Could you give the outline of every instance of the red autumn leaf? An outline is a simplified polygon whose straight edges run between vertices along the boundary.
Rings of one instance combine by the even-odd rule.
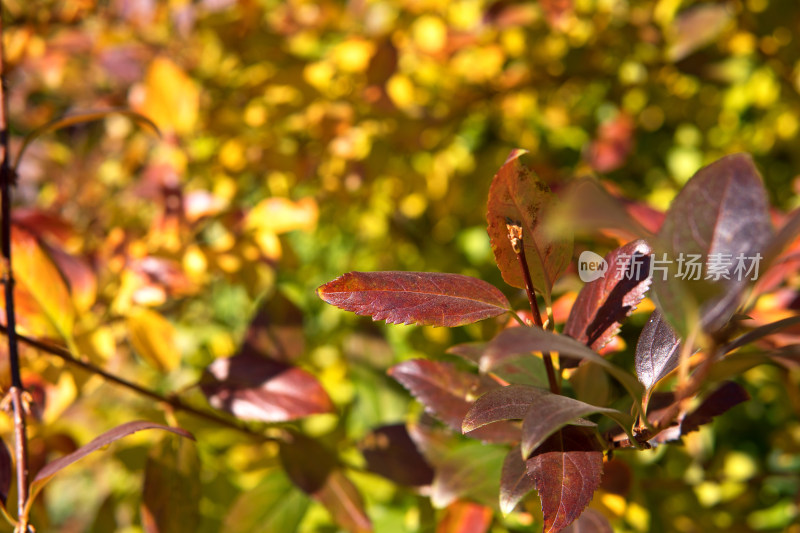
[[[611,251],[605,258],[607,269],[604,275],[586,284],[579,293],[564,328],[564,333],[591,347],[594,351],[598,351],[616,335],[623,320],[634,311],[644,297],[651,283],[650,271],[651,251],[650,246],[643,240],[637,240]],[[561,364],[567,367],[576,365],[574,359],[571,365]]]
[[[551,290],[554,282],[567,267],[572,255],[572,237],[555,238],[549,234],[544,222],[546,213],[556,205],[557,198],[544,183],[538,180],[531,170],[521,164],[519,157],[524,154],[525,150],[513,150],[494,178],[490,188],[487,209],[488,231],[496,262],[506,283],[515,287],[524,288],[525,284],[517,257],[511,246],[506,225],[509,220],[519,223],[523,229],[523,243],[534,289],[543,296],[548,305],[551,301]]]
[[[478,399],[465,416],[462,426],[464,431],[472,431],[486,424],[502,420],[523,419],[521,448],[522,455],[526,457],[555,431],[569,423],[577,423],[581,417],[596,413],[602,413],[617,421],[622,428],[632,427],[633,421],[630,416],[614,409],[593,406],[566,396],[551,393],[547,390],[518,385],[511,385],[490,391]]]
[[[321,299],[337,307],[362,315],[370,316],[375,320],[385,320],[389,323],[417,324],[452,327],[468,324],[508,312],[510,306],[505,296],[495,287],[481,280],[459,274],[389,271],[385,272],[351,272],[319,287],[317,293]]]
[[[315,377],[305,370],[262,357],[252,352],[243,352],[229,358],[216,359],[207,369],[210,375],[199,385],[211,404],[216,408],[230,413],[242,420],[257,420],[267,422],[279,422],[297,419],[313,414],[330,412],[333,408],[329,396]]]
[[[501,511],[505,514],[512,512],[520,500],[533,490],[535,485],[533,477],[529,476],[527,470],[526,463],[522,458],[521,450],[519,446],[515,446],[508,453],[504,461],[501,475],[500,496],[500,505]]]
[[[635,356],[635,366],[638,379],[649,391],[664,377],[677,367],[681,344],[680,340],[670,326],[663,318],[660,312],[656,310],[652,313],[650,318],[641,333],[637,344]]]
[[[534,479],[537,492],[541,501],[544,518],[544,533],[554,533],[560,531],[577,519],[592,499],[594,492],[600,484],[603,467],[603,452],[594,430],[575,426],[567,426],[543,443],[526,462],[528,474]]]
[[[486,506],[466,501],[456,501],[448,506],[445,510],[444,515],[438,524],[436,529],[436,533],[486,533],[491,525],[493,513],[492,509]]]
[[[492,386],[489,380],[470,373],[458,370],[453,364],[420,359],[401,362],[389,369],[389,375],[402,384],[425,407],[426,411],[433,415],[459,433],[462,431],[462,421],[476,398],[488,390]],[[519,438],[519,429],[510,423],[502,422],[489,427],[481,428],[468,434],[468,436],[489,442],[510,442]]]

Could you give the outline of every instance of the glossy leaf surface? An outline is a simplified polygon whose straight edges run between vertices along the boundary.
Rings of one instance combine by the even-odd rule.
[[[662,379],[678,366],[681,342],[670,325],[664,320],[660,312],[656,309],[651,315],[647,323],[643,329],[638,340],[635,355],[635,366],[638,379],[645,387],[649,391]]]
[[[659,247],[654,256],[658,260],[667,259],[669,267],[667,272],[655,272],[654,287],[659,304],[664,315],[682,337],[686,337],[699,317],[705,330],[713,331],[721,327],[732,315],[738,306],[744,288],[750,283],[754,268],[760,262],[755,254],[763,252],[773,233],[767,210],[767,199],[760,175],[749,154],[734,154],[723,158],[699,170],[675,198],[658,235]],[[699,269],[688,266],[692,256],[699,258]],[[715,264],[712,272],[709,263]]]
[[[457,432],[461,432],[463,419],[469,410],[475,398],[485,392],[489,382],[473,374],[458,370],[453,364],[417,359],[403,362],[391,368],[389,374],[411,392],[423,405],[428,413],[432,414]],[[509,442],[519,438],[519,430],[514,426],[506,422],[468,434],[469,436],[491,442]]]
[[[552,436],[540,446],[526,462],[528,474],[533,478],[541,501],[544,518],[544,533],[554,533],[563,529],[577,519],[592,499],[594,492],[600,484],[603,467],[603,455],[602,448],[597,440],[595,431],[574,426],[568,426]]]
[[[506,225],[508,221],[519,223],[522,227],[524,248],[534,288],[549,304],[552,285],[568,265],[572,254],[572,237],[553,238],[548,232],[543,222],[547,211],[555,205],[557,198],[519,159],[526,151],[514,150],[494,177],[489,192],[487,215],[488,230],[496,262],[506,283],[515,287],[524,288],[525,284],[516,255],[511,246]]]
[[[328,395],[314,375],[302,369],[265,358],[248,351],[229,358],[217,359],[207,369],[210,377],[199,385],[213,407],[232,414],[241,420],[257,420],[265,422],[279,422],[297,419],[313,414],[330,412],[333,407]]]
[[[450,444],[440,459],[434,462],[435,475],[431,490],[431,502],[436,509],[446,507],[458,499],[463,497],[487,505],[496,505],[499,488],[500,473],[506,451],[502,446],[486,445],[473,441]]]
[[[604,257],[608,267],[605,275],[586,284],[578,294],[564,328],[564,333],[584,343],[595,351],[602,349],[617,333],[621,322],[634,311],[644,297],[650,285],[651,248],[643,239],[629,243],[610,252]]]
[[[144,483],[141,510],[143,528],[148,533],[178,533],[189,530],[196,530],[200,523],[199,505],[201,496],[200,463],[195,443],[172,435],[167,435],[149,451],[144,471]]]
[[[509,304],[505,296],[495,287],[479,279],[457,274],[414,272],[350,272],[318,288],[317,293],[325,302],[360,315],[370,316],[375,320],[385,320],[389,323],[430,325],[451,327],[464,325],[508,312]]]

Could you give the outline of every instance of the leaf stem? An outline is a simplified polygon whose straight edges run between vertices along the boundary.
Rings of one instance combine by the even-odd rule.
[[[43,352],[59,358],[72,365],[102,377],[107,381],[128,389],[136,393],[167,405],[174,409],[234,430],[261,441],[276,441],[280,439],[259,433],[232,421],[210,412],[198,409],[187,404],[176,397],[164,395],[119,377],[104,370],[87,361],[78,358],[65,348],[22,335],[17,333],[18,340]],[[0,332],[8,334],[8,329],[0,324]]]
[[[544,329],[544,325],[542,319],[539,309],[525,254],[522,225],[507,218],[506,220],[509,240],[518,260],[525,284],[525,288],[535,324],[540,328]],[[560,387],[556,375],[551,352],[542,352],[542,357],[545,367],[551,392],[555,394],[560,394]],[[552,327],[552,320],[550,320],[547,325]]]
[[[10,165],[8,118],[8,104],[6,92],[6,83],[3,42],[3,24],[0,16],[0,153],[0,194],[2,198],[0,205],[2,252],[2,276],[4,287],[6,321],[8,325],[7,335],[11,382],[9,393],[13,410],[14,432],[14,443],[16,463],[18,524],[16,530],[24,533],[28,531],[27,517],[25,511],[28,494],[28,457],[25,409],[19,359],[14,298],[14,282],[11,251],[11,190],[15,180]]]

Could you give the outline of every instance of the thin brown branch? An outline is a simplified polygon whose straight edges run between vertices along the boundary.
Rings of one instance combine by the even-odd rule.
[[[8,101],[6,91],[6,81],[3,42],[3,28],[2,17],[0,12],[0,194],[2,198],[0,205],[2,252],[2,276],[5,294],[5,313],[9,331],[7,336],[11,381],[9,393],[13,410],[17,489],[17,504],[19,524],[17,530],[23,532],[28,532],[27,518],[25,512],[28,495],[28,463],[27,434],[25,412],[22,396],[23,387],[21,378],[16,330],[16,321],[14,299],[14,281],[11,250],[11,191],[15,180],[10,165],[8,118]]]
[[[520,223],[507,219],[507,223],[508,237],[513,250],[516,254],[525,284],[526,293],[528,298],[535,324],[540,328],[544,328],[535,293],[525,253],[522,227]],[[545,367],[551,392],[555,394],[560,394],[560,386],[556,377],[555,369],[553,363],[552,353],[548,352],[543,352],[542,357]]]
[[[189,405],[177,398],[166,396],[110,373],[87,361],[77,358],[66,348],[19,334],[17,334],[17,338],[24,343],[43,352],[59,358],[71,365],[100,376],[107,381],[128,389],[138,394],[165,404],[176,410],[181,411],[225,427],[232,429],[256,439],[264,441],[278,440],[259,433],[228,419],[222,417],[210,412],[198,409]],[[8,329],[0,324],[0,333],[8,334]]]

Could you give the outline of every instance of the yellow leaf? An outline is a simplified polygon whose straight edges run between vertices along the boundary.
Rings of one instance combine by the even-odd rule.
[[[294,230],[311,230],[316,226],[318,215],[318,208],[316,202],[310,197],[303,198],[295,202],[285,198],[271,197],[261,201],[248,213],[246,224],[247,228],[279,234]]]
[[[41,247],[35,236],[28,232],[19,228],[12,228],[12,251],[14,275],[20,290],[29,293],[41,311],[59,334],[66,339],[71,336],[75,318],[75,309],[67,286],[63,277],[49,256]]]
[[[130,342],[137,353],[153,367],[163,372],[170,371],[176,368],[180,362],[180,356],[175,345],[175,330],[172,324],[157,312],[144,308],[133,309],[128,316],[127,321]]]
[[[195,126],[197,119],[199,103],[199,91],[194,81],[190,78],[174,63],[170,60],[159,56],[149,66],[143,85],[131,94],[131,104],[137,111],[153,120],[163,130],[184,134],[190,132]]]

